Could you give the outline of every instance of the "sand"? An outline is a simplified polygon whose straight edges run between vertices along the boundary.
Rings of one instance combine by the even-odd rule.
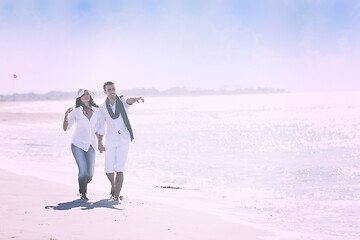
[[[143,195],[150,192],[143,192],[134,185],[129,181],[125,183],[128,189],[135,189],[136,195],[133,191],[119,204],[110,200],[107,194],[108,182],[103,182],[104,188],[103,192],[91,186],[88,193],[89,201],[81,200],[77,194],[78,190],[77,182],[72,183],[61,181],[61,174],[56,177],[56,183],[48,179],[49,173],[27,168],[23,165],[20,172],[16,164],[17,158],[24,155],[11,154],[12,158],[8,160],[6,156],[0,156],[2,164],[0,171],[0,239],[67,239],[112,239],[131,240],[158,239],[175,240],[179,239],[234,240],[242,239],[246,240],[263,239],[274,236],[267,231],[238,223],[227,221],[216,215],[190,208],[182,208],[169,204],[160,195],[153,201]],[[55,122],[61,126],[63,114],[57,113],[27,113],[8,110],[13,108],[6,103],[1,103],[0,108],[0,124],[11,136],[6,135],[2,137],[8,137],[7,141],[27,139],[29,133],[24,138],[23,131],[29,131],[49,122]],[[100,180],[102,172],[94,176],[94,181]],[[9,146],[17,147],[13,144],[4,144],[2,148]],[[6,166],[10,161],[13,167]],[[36,156],[31,156],[34,160],[36,163]],[[26,126],[22,122],[26,120]]]
[[[262,236],[270,236],[268,232],[239,224],[225,221],[214,215],[188,210],[154,202],[148,202],[137,199],[125,199],[119,204],[110,200],[107,195],[100,192],[89,193],[89,201],[82,200],[76,195],[77,185],[69,186],[29,176],[21,176],[5,170],[0,170],[0,186],[1,190],[0,205],[0,239],[7,239],[125,239],[202,239],[207,240],[258,239]]]

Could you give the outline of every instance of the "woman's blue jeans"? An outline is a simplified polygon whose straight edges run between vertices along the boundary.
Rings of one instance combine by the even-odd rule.
[[[94,174],[95,160],[95,151],[93,147],[91,145],[88,151],[85,151],[78,147],[73,144],[71,144],[71,148],[72,152],[77,164],[78,168],[78,176],[79,190],[80,194],[87,193],[87,184],[91,181]]]

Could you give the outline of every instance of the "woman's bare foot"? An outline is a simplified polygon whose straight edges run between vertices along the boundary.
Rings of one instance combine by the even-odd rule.
[[[86,193],[82,193],[81,195],[81,199],[88,200],[87,195],[86,197]]]

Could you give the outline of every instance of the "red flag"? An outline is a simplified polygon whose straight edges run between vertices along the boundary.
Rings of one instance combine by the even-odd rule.
[[[14,79],[18,77],[16,74],[13,74],[13,77]]]

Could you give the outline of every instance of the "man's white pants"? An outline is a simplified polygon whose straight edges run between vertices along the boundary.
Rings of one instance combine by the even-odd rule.
[[[130,143],[128,138],[120,138],[116,141],[106,141],[105,148],[105,173],[124,172],[125,170],[125,164],[127,159],[129,148],[129,143]]]

